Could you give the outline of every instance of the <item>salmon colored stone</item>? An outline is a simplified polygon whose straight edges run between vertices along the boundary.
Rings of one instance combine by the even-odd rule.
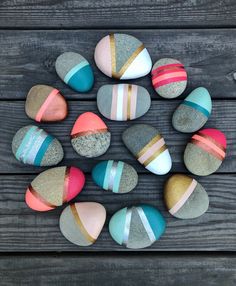
[[[47,122],[60,121],[66,118],[68,112],[67,105],[65,98],[60,94],[59,90],[56,89],[50,86],[44,85],[34,85],[30,90],[27,96],[25,106],[25,110],[27,115],[31,118],[38,122]]]

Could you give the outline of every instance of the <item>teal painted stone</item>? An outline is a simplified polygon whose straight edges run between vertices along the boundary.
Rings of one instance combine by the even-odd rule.
[[[95,183],[99,186],[105,190],[109,190],[115,193],[127,193],[133,190],[136,186],[138,182],[138,175],[135,169],[131,166],[121,161],[116,161],[111,160],[107,161],[103,161],[99,163],[93,168],[92,173],[92,177]]]
[[[67,84],[73,89],[78,92],[85,92],[89,91],[92,87],[94,82],[94,77],[92,69],[89,63],[84,57],[79,54],[72,52],[65,52],[58,57],[55,64],[56,71],[58,75],[61,79],[63,81]]]
[[[178,131],[185,133],[191,133],[197,131],[203,127],[207,121],[211,113],[212,107],[212,102],[211,97],[207,89],[203,87],[198,87],[190,93],[182,103],[178,107],[175,111],[172,118],[172,124],[174,128]]]
[[[63,159],[64,153],[62,147],[60,143],[57,139],[38,127],[33,125],[29,125],[21,128],[16,133],[13,139],[12,144],[12,149],[14,156],[15,154],[16,159],[25,164],[28,164],[36,166],[52,166],[56,165]]]
[[[151,245],[161,237],[165,230],[166,224],[165,220],[161,213],[154,207],[149,205],[143,204],[139,204],[141,205],[130,207],[126,207],[116,212],[112,217],[109,223],[109,230],[110,234],[115,241],[119,244],[124,246],[128,248],[137,249],[143,248],[147,247]]]

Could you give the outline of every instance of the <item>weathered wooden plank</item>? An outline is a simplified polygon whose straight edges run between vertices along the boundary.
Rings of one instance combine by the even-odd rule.
[[[73,101],[69,102],[69,116],[64,122],[52,124],[42,124],[41,126],[61,140],[65,153],[65,158],[62,164],[72,164],[80,166],[84,171],[89,172],[94,164],[100,160],[109,159],[115,159],[124,160],[134,165],[139,172],[147,172],[134,158],[125,147],[121,139],[122,132],[129,126],[136,123],[148,123],[158,128],[165,138],[173,160],[173,167],[172,171],[186,171],[182,161],[183,151],[191,135],[189,134],[182,134],[174,130],[171,125],[171,117],[173,111],[180,102],[176,100],[174,101],[153,101],[152,106],[148,113],[142,118],[132,123],[105,120],[112,134],[112,141],[111,146],[106,154],[98,158],[92,159],[86,159],[79,156],[73,149],[70,142],[70,132],[75,121],[78,115],[85,111],[97,111],[95,102],[85,101]],[[16,131],[23,126],[30,124],[34,124],[33,120],[28,119],[24,111],[24,102],[16,101],[2,101],[0,107],[0,131],[1,135],[0,146],[0,173],[20,173],[25,172],[30,173],[39,171],[39,169],[31,166],[24,165],[16,160],[11,151],[11,141]],[[234,144],[236,136],[236,115],[235,111],[236,107],[236,101],[228,100],[215,100],[213,106],[213,112],[206,126],[220,129],[225,132],[228,140],[227,156],[218,172],[236,172],[236,163],[235,159],[236,151],[236,145]]]
[[[236,258],[234,254],[215,255],[211,256],[204,254],[197,255],[179,254],[134,254],[127,255],[119,254],[94,255],[90,254],[82,255],[63,255],[59,254],[55,255],[26,255],[2,256],[0,260],[0,273],[1,285],[9,286],[18,285],[90,285],[108,285],[137,286],[146,285],[173,286],[186,285],[199,286],[204,280],[204,285],[211,286],[221,285],[234,286],[236,279],[235,269],[236,265]]]
[[[95,66],[93,58],[94,49],[99,39],[111,31],[106,30],[49,31],[0,31],[0,41],[1,45],[0,54],[1,69],[0,70],[0,99],[24,99],[29,89],[35,84],[46,84],[53,85],[61,90],[67,98],[82,99],[88,99],[95,98],[98,89],[101,85],[116,82],[103,75]],[[214,98],[236,98],[235,87],[236,83],[233,78],[233,74],[236,70],[236,58],[235,54],[236,38],[236,29],[217,29],[215,30],[126,30],[124,32],[138,37],[144,42],[150,53],[154,62],[161,57],[173,57],[182,61],[186,66],[189,78],[189,83],[188,88],[181,98],[186,95],[194,88],[201,86],[207,87]],[[93,90],[87,94],[77,94],[64,85],[55,73],[54,64],[56,57],[64,51],[76,51],[81,53],[92,63],[94,68],[96,81]],[[151,85],[150,75],[132,82],[145,86],[149,90],[153,98],[158,98]],[[223,16],[226,22],[227,17]],[[212,6],[213,4],[218,1],[213,1]]]
[[[206,214],[197,219],[189,220],[180,220],[170,216],[165,208],[162,197],[164,182],[168,176],[140,175],[138,187],[128,194],[117,195],[101,190],[92,182],[91,177],[87,175],[86,185],[83,191],[74,201],[96,201],[102,203],[107,210],[107,220],[103,231],[98,240],[93,246],[84,248],[76,246],[70,243],[61,235],[58,224],[59,218],[62,208],[44,213],[36,212],[28,208],[24,201],[24,196],[27,186],[35,176],[29,175],[14,175],[16,176],[0,175],[0,251],[5,252],[24,251],[74,251],[78,252],[83,251],[125,251],[127,250],[113,241],[108,232],[108,223],[111,215],[119,209],[126,206],[141,203],[146,203],[151,204],[159,208],[167,221],[167,227],[166,232],[161,239],[145,251],[208,251],[212,250],[223,251],[236,251],[236,196],[234,187],[236,183],[235,175],[213,175],[203,178],[198,178],[199,182],[205,187],[209,195],[210,201],[210,207]]]
[[[147,0],[143,1],[139,0],[134,2],[130,0],[114,1],[100,0],[92,1],[74,1],[70,0],[64,1],[38,1],[30,2],[25,0],[15,1],[6,0],[1,2],[0,9],[0,27],[23,27],[32,28],[36,27],[51,28],[82,28],[111,27],[124,28],[151,27],[155,28],[166,27],[197,27],[236,26],[235,7],[236,9],[234,0],[208,1],[201,0],[199,1],[155,1]]]

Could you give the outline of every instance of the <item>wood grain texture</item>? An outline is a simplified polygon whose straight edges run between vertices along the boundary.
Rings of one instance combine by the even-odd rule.
[[[75,1],[71,0],[61,1],[57,0],[39,1],[29,1],[23,0],[19,1],[3,0],[0,6],[0,27],[9,27],[46,28],[50,27],[57,28],[85,28],[108,27],[127,28],[148,27],[158,28],[165,27],[195,27],[236,26],[235,1],[231,0],[222,0],[218,1],[210,0],[189,1],[174,0],[176,1],[168,0],[163,1],[139,0],[135,1],[129,0],[114,1],[104,0]]]
[[[204,285],[211,286],[223,285],[234,286],[236,282],[236,275],[235,271],[236,263],[236,259],[235,255],[223,255],[215,254],[210,257],[205,254],[196,255],[176,254],[163,255],[161,254],[116,254],[97,255],[90,254],[82,255],[62,255],[58,254],[54,255],[27,255],[1,256],[0,263],[0,273],[1,285],[7,286],[22,285],[71,285],[69,286],[78,285],[91,286],[95,285],[114,286],[138,286],[147,285],[147,280],[149,286],[159,285],[160,286],[186,286],[184,285],[199,286],[204,280]]]
[[[72,201],[94,201],[102,203],[105,207],[107,211],[107,219],[103,230],[97,241],[93,246],[87,247],[79,247],[69,242],[61,235],[58,224],[60,214],[64,206],[49,212],[42,213],[34,211],[27,207],[24,201],[25,191],[29,183],[33,180],[34,176],[30,175],[0,175],[0,252],[60,251],[73,251],[77,252],[84,251],[131,251],[113,242],[108,232],[108,223],[112,214],[123,207],[143,203],[151,204],[159,209],[167,220],[167,228],[165,233],[159,241],[142,251],[236,251],[236,197],[235,188],[236,180],[235,175],[212,175],[208,177],[197,179],[207,190],[210,200],[210,206],[207,213],[196,219],[188,220],[182,220],[174,218],[167,212],[163,202],[163,190],[164,182],[170,176],[140,175],[137,188],[128,194],[118,195],[100,189],[94,184],[89,175],[86,176],[86,184],[84,189],[80,195]]]
[[[0,41],[1,45],[0,54],[0,61],[1,65],[0,74],[0,99],[25,99],[27,93],[32,86],[36,84],[47,84],[52,85],[59,89],[67,98],[80,99],[95,99],[98,88],[104,84],[118,83],[110,79],[101,73],[96,67],[93,58],[94,50],[97,43],[100,39],[112,30],[82,31],[8,31],[0,31]],[[183,99],[192,89],[201,86],[208,88],[213,98],[236,98],[235,88],[236,82],[233,78],[233,75],[236,70],[236,58],[235,54],[236,38],[236,29],[196,30],[125,30],[124,32],[135,36],[142,40],[149,51],[152,58],[153,62],[163,57],[170,57],[177,58],[185,64],[188,74],[188,87],[186,91],[182,96]],[[92,64],[95,74],[95,85],[91,92],[87,94],[77,94],[70,89],[60,80],[55,71],[54,64],[57,57],[64,51],[73,51],[78,52],[85,56]],[[132,82],[143,86],[147,88],[154,99],[160,98],[155,92],[151,85],[151,80],[150,75]]]
[[[148,113],[143,117],[133,122],[115,122],[104,119],[112,135],[111,145],[107,153],[100,157],[92,159],[86,159],[77,155],[70,142],[70,133],[73,125],[76,119],[82,112],[91,111],[98,114],[95,102],[87,101],[69,101],[69,116],[65,121],[53,124],[40,124],[45,130],[54,135],[61,141],[65,151],[65,156],[64,161],[60,164],[71,164],[79,166],[86,172],[90,172],[92,168],[98,161],[112,159],[123,160],[135,166],[139,172],[148,172],[136,160],[126,148],[121,139],[122,132],[129,126],[136,123],[146,123],[155,126],[163,135],[169,148],[173,162],[173,166],[172,171],[179,171],[186,172],[183,162],[183,151],[192,134],[181,134],[173,129],[171,123],[171,117],[174,110],[181,101],[175,100],[173,101],[153,101],[152,106]],[[18,129],[26,125],[35,124],[35,122],[27,117],[24,111],[24,102],[18,101],[2,101],[0,107],[0,131],[1,135],[0,146],[0,173],[32,173],[37,172],[41,169],[28,165],[24,165],[16,160],[11,150],[11,144],[13,136]],[[236,153],[236,145],[234,144],[236,136],[236,112],[236,101],[232,100],[216,100],[213,104],[213,113],[205,127],[218,128],[226,134],[228,146],[227,149],[227,157],[218,171],[222,173],[229,172],[229,173],[236,172],[236,163],[235,159]]]

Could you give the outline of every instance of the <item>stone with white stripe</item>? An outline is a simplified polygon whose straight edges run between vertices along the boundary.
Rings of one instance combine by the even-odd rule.
[[[143,87],[137,85],[131,84],[116,84],[114,85],[104,85],[98,90],[97,97],[97,105],[100,113],[105,117],[111,120],[120,121],[134,120],[144,115],[149,109],[151,105],[151,100],[150,95],[147,90]]]

